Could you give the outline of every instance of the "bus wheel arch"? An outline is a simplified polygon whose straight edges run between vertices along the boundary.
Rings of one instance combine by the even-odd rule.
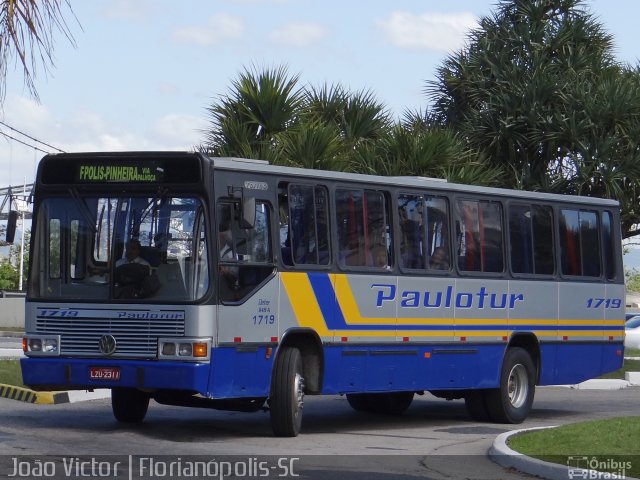
[[[299,328],[295,328],[286,331],[282,338],[276,354],[277,355],[284,351],[284,347],[291,347],[296,348],[300,351],[302,363],[303,374],[305,382],[305,394],[317,394],[321,393],[322,389],[324,369],[324,357],[321,339],[315,331],[309,329]]]
[[[535,385],[539,383],[541,368],[541,354],[539,342],[536,336],[532,333],[523,333],[515,333],[511,338],[508,345],[508,349],[515,348],[522,348],[528,353],[535,367]],[[505,356],[506,358],[506,351]]]

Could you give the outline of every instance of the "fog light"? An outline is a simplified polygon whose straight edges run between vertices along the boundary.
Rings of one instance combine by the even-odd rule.
[[[38,338],[32,338],[30,339],[29,340],[29,351],[38,352],[42,351],[42,340]]]
[[[49,338],[44,340],[43,351],[46,352],[50,353],[55,352],[58,350],[58,343],[57,339],[53,339]]]
[[[175,356],[176,352],[176,347],[175,343],[164,343],[162,347],[162,355],[171,356]]]
[[[208,353],[207,344],[205,343],[194,343],[193,355],[194,357],[203,358],[207,357]]]
[[[179,356],[192,356],[193,351],[192,344],[190,343],[180,343],[179,346]]]

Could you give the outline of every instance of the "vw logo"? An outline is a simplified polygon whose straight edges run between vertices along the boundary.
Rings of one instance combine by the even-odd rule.
[[[103,335],[99,341],[99,348],[100,352],[106,355],[112,355],[116,350],[116,340],[114,336],[110,335]]]

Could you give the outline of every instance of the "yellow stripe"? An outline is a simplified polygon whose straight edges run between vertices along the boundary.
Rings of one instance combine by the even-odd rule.
[[[309,327],[313,329],[321,336],[328,336],[332,333],[327,329],[326,324],[307,275],[306,274],[286,273],[282,273],[281,278],[299,325]]]
[[[418,317],[414,318],[374,317],[363,317],[351,289],[347,275],[341,274],[330,274],[337,300],[347,324],[356,325],[368,324],[375,325],[396,326],[399,331],[363,330],[342,330],[333,332],[328,329],[309,279],[305,273],[282,272],[281,278],[299,325],[313,328],[321,337],[334,335],[338,336],[381,337],[399,336],[420,337],[437,337],[466,336],[471,337],[508,336],[511,332],[505,325],[558,326],[560,329],[565,326],[585,327],[590,326],[615,326],[624,327],[625,320],[543,319],[517,319],[495,318],[491,319]],[[406,325],[437,325],[453,327],[481,325],[486,326],[495,325],[499,329],[482,331],[434,330],[418,331],[401,329]],[[619,336],[622,332],[612,331],[552,331],[533,331],[538,336]]]

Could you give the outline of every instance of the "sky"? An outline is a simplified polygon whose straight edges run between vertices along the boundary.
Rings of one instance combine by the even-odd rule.
[[[446,56],[463,47],[466,33],[495,8],[495,1],[475,0],[366,0],[95,0],[89,1],[69,0],[73,13],[64,12],[76,44],[75,48],[61,35],[56,35],[55,65],[48,74],[40,68],[35,74],[40,103],[32,99],[23,84],[20,70],[9,64],[5,100],[0,113],[0,121],[56,148],[71,152],[91,151],[191,149],[202,142],[209,123],[207,107],[229,91],[233,79],[245,69],[286,66],[292,75],[299,75],[301,85],[340,84],[352,91],[369,90],[398,118],[407,110],[425,109],[429,104],[424,88]],[[640,16],[639,0],[587,0],[586,5],[614,37],[618,59],[635,65],[640,57],[637,40],[637,20]],[[0,188],[34,181],[35,168],[43,153],[0,135]],[[35,143],[0,124],[0,131],[32,144]],[[37,144],[43,151],[52,152],[52,148]]]

